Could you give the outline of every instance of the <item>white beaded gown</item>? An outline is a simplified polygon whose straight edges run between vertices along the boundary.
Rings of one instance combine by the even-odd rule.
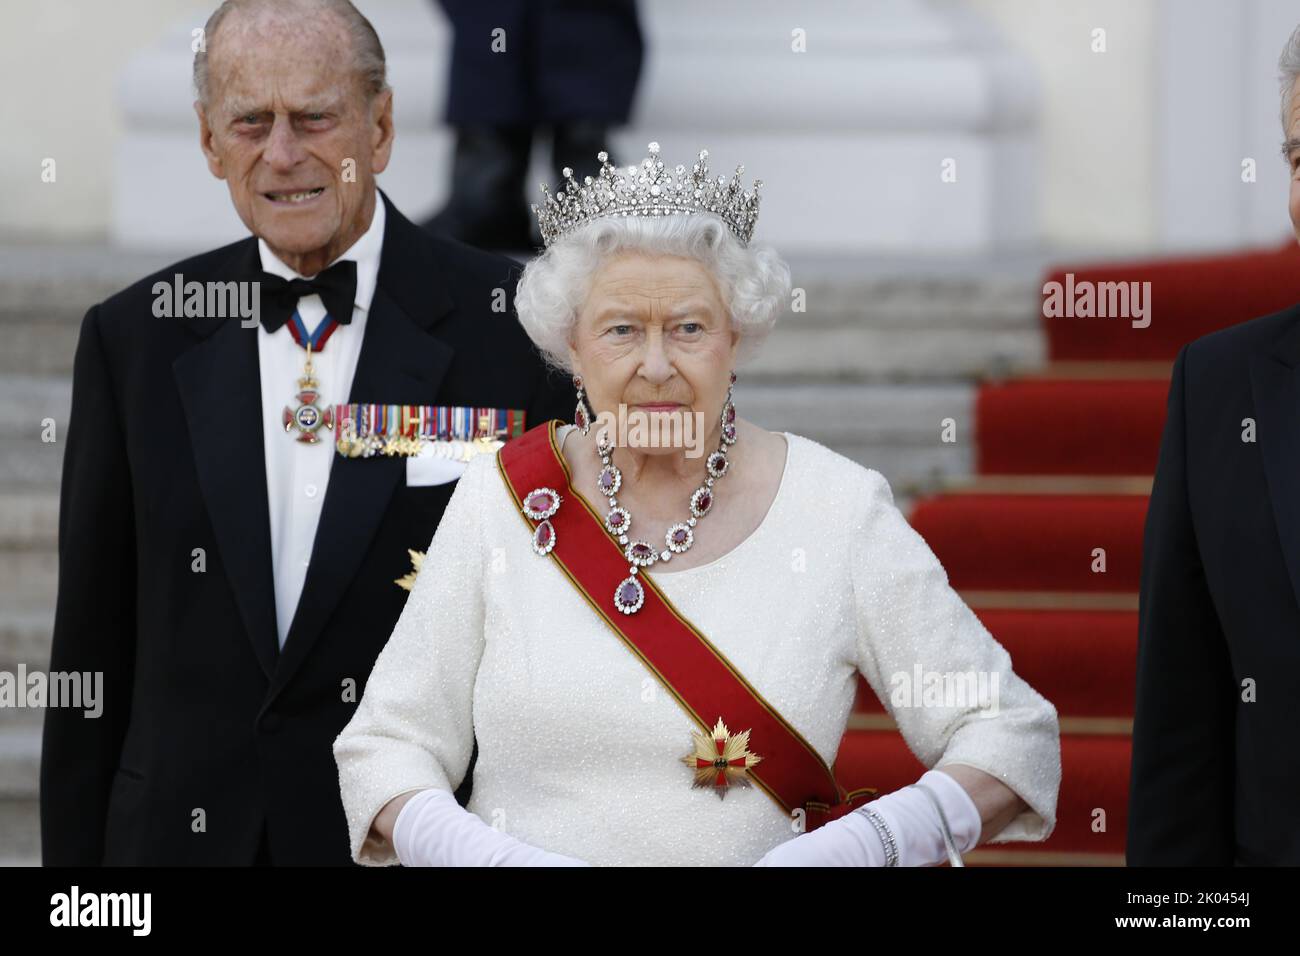
[[[476,736],[479,750],[468,809],[526,843],[598,865],[751,865],[777,844],[795,837],[789,817],[760,787],[732,787],[725,799],[691,785],[694,772],[682,762],[697,726],[573,588],[554,559],[533,553],[530,529],[504,484],[493,455],[479,455],[459,479],[399,621],[376,662],[355,714],[333,744],[354,861],[368,866],[398,863],[391,846],[367,836],[375,814],[394,796],[421,788],[457,789],[466,772]],[[831,765],[847,726],[859,671],[882,700],[910,749],[926,767],[957,761],[989,772],[1022,797],[1029,806],[993,842],[1044,840],[1053,831],[1060,778],[1059,728],[1055,708],[1012,671],[1010,657],[955,592],[934,553],[895,506],[887,479],[812,440],[786,432],[787,460],[778,491],[761,525],[735,549],[708,564],[680,571],[646,571],[670,599]],[[891,690],[917,673],[997,673],[998,707],[895,705]],[[602,515],[598,492],[578,489]],[[560,445],[571,424],[556,429]]]

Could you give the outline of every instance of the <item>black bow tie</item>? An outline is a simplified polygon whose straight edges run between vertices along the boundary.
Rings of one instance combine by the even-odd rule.
[[[310,279],[296,278],[289,280],[265,271],[259,273],[261,322],[268,332],[274,332],[284,325],[292,315],[300,298],[313,294],[319,295],[329,316],[341,324],[351,323],[356,294],[356,262],[352,260],[341,260]]]

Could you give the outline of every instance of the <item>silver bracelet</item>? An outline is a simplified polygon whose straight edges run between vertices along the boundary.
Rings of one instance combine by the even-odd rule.
[[[954,867],[961,867],[965,865],[958,851],[943,809],[938,799],[929,786],[919,783],[908,785],[921,789],[928,797],[936,809],[941,823],[946,851],[950,865]]]
[[[881,816],[868,805],[863,805],[852,812],[861,812],[875,829],[884,847],[886,860],[884,866],[889,867],[897,867],[899,858],[896,842],[890,828]]]

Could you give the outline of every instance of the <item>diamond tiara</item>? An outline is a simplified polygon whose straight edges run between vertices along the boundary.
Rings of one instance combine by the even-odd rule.
[[[546,248],[558,238],[594,219],[616,216],[658,216],[707,212],[718,215],[742,244],[748,244],[757,220],[761,180],[754,180],[752,193],[741,190],[739,179],[745,168],[739,164],[730,183],[722,175],[709,179],[708,150],[701,150],[697,161],[689,171],[681,163],[669,172],[658,157],[660,144],[651,141],[648,145],[649,155],[638,165],[615,167],[609,163],[607,152],[596,154],[602,166],[596,178],[586,176],[582,185],[574,179],[572,169],[566,166],[562,171],[566,181],[563,190],[552,195],[547,184],[540,184],[545,198],[543,205],[531,204]]]

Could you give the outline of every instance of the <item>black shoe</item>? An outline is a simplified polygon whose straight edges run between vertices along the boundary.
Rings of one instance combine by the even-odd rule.
[[[531,247],[530,224],[532,216],[523,196],[523,184],[531,153],[532,131],[530,127],[458,128],[453,166],[450,199],[437,214],[422,224],[425,229],[481,248],[499,250],[519,250]]]
[[[585,177],[590,176],[595,180],[602,166],[597,156],[600,151],[607,151],[609,164],[618,166],[607,143],[608,128],[603,123],[590,121],[570,121],[554,125],[552,140],[552,162],[557,184],[551,191],[563,190],[565,181],[561,171],[566,167],[572,169],[573,177],[579,186],[585,185]],[[532,237],[535,245],[540,246],[542,242],[537,223],[532,221]]]
[[[602,151],[608,152],[611,165],[618,165],[608,144],[608,129],[603,123],[587,121],[574,121],[555,125],[552,142],[552,164],[559,178],[564,167],[570,167],[579,185],[583,185],[586,176],[596,177],[601,167],[597,154]]]

